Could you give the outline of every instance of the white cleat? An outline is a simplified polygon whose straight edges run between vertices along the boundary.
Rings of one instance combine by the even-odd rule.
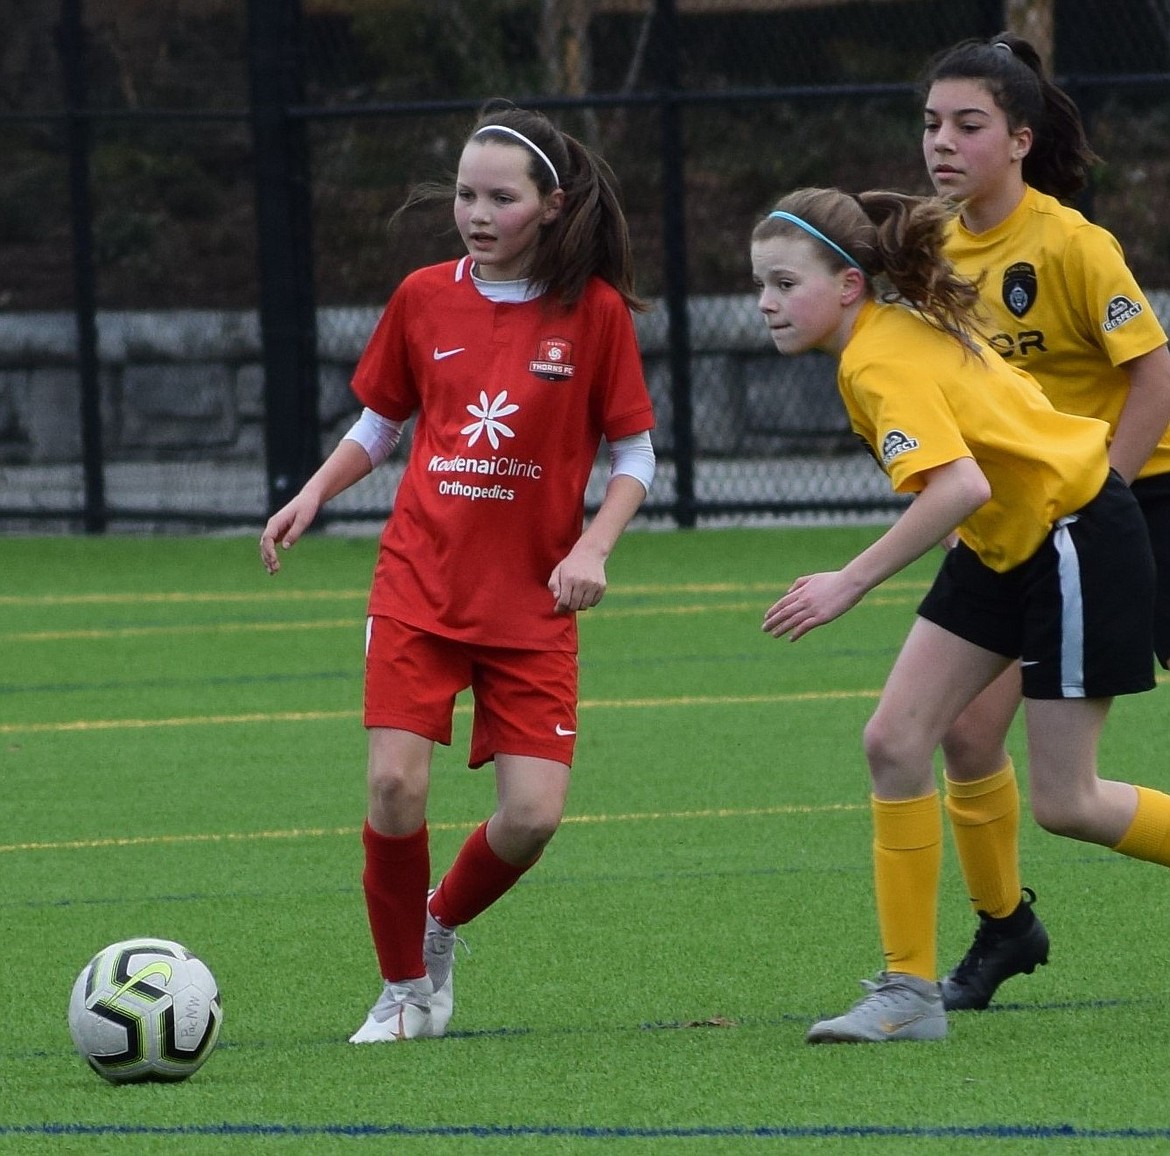
[[[428,976],[417,979],[398,982],[386,981],[381,995],[372,1008],[362,1026],[350,1037],[349,1042],[356,1044],[398,1041],[435,1036],[443,1033],[434,1031],[434,1019],[432,1010],[433,988]]]
[[[462,942],[453,928],[447,928],[430,914],[429,901],[433,891],[428,894],[428,905],[424,943],[424,960],[434,993],[431,1000],[432,1018],[432,1035],[443,1036],[453,1013],[453,965],[456,942]]]

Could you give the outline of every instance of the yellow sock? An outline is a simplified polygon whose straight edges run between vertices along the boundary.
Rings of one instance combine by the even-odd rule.
[[[979,780],[959,782],[946,777],[946,809],[950,818],[956,848],[974,911],[997,919],[1012,914],[1021,901],[1021,887],[1018,856],[1020,801],[1014,766],[1010,758],[998,772]]]
[[[937,898],[942,856],[942,812],[937,791],[927,796],[909,800],[891,801],[871,798],[874,829],[874,864],[876,904],[887,971],[906,973],[931,981],[937,979]]]
[[[1170,796],[1158,791],[1137,785],[1138,799],[1137,811],[1129,828],[1113,850],[1130,857],[1170,866]]]

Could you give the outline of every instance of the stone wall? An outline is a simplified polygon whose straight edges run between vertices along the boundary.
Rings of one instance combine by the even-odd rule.
[[[97,319],[105,458],[112,462],[161,461],[256,461],[264,456],[263,378],[259,324],[256,312],[196,311],[103,313]],[[774,352],[751,296],[691,298],[689,316],[695,440],[701,455],[748,456],[831,448],[849,436],[834,389],[830,360],[815,354],[784,360]],[[81,459],[80,405],[74,316],[67,313],[0,314],[0,466],[70,463]],[[380,312],[377,308],[322,308],[318,322],[319,378],[323,452],[328,451],[352,421],[358,407],[349,389],[349,378]],[[657,416],[656,444],[661,454],[671,452],[673,414],[666,311],[658,307],[635,318]],[[1170,326],[1170,290],[1149,295],[1164,325]]]
[[[263,383],[259,323],[255,312],[194,311],[101,313],[97,319],[104,454],[110,462],[162,460],[254,460],[263,453]],[[785,364],[773,351],[751,297],[693,299],[690,311],[696,437],[705,453],[741,453],[801,430],[841,430],[844,422],[831,389],[831,369],[816,355]],[[71,313],[0,314],[0,465],[69,463],[79,460],[81,446],[75,324]],[[323,449],[329,448],[353,420],[357,405],[349,389],[349,378],[380,311],[376,308],[329,308],[319,312],[319,378]],[[660,307],[636,319],[659,422],[657,439],[661,452],[670,451],[672,412],[665,312]],[[777,385],[785,381],[798,394],[777,405]]]
[[[111,530],[158,530],[214,524],[262,525],[269,501],[264,452],[264,391],[258,318],[253,312],[186,311],[100,314],[98,320],[105,500]],[[692,298],[689,317],[695,448],[693,490],[706,519],[733,511],[764,516],[888,510],[893,502],[886,479],[850,433],[835,388],[832,361],[820,354],[781,359],[769,341],[752,296]],[[0,314],[0,532],[76,530],[87,490],[81,459],[80,410],[74,318],[69,314]],[[377,308],[334,308],[319,313],[321,455],[327,455],[357,415],[349,378],[378,316]],[[653,436],[660,461],[648,505],[670,511],[676,499],[671,377],[665,312],[658,308],[636,319],[658,423]],[[393,500],[404,456],[402,452],[329,505],[336,520],[382,519]],[[608,467],[601,459],[590,481],[586,502],[595,506],[603,496]],[[1170,292],[1150,295],[1164,325],[1170,325]]]

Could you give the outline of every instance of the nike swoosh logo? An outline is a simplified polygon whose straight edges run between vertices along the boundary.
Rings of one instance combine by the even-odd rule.
[[[443,351],[441,351],[436,346],[433,351],[433,360],[440,361],[465,351],[465,346]]]
[[[1022,667],[1027,667],[1039,664],[1039,660],[1021,660],[1019,664]]]
[[[923,1014],[916,1014],[905,1019],[896,1021],[882,1020],[879,1025],[882,1031],[888,1035],[893,1034],[902,1029],[910,1026],[924,1018]]]
[[[555,728],[555,733],[560,737],[575,735],[576,731],[563,728],[563,726],[558,723]]]

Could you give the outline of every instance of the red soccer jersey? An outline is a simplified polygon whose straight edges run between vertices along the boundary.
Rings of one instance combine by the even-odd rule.
[[[539,649],[576,649],[575,615],[554,615],[548,578],[582,533],[585,488],[603,436],[610,442],[653,428],[653,416],[630,312],[617,291],[593,277],[575,308],[567,312],[541,299],[520,303],[494,303],[480,294],[470,276],[468,257],[412,272],[393,294],[357,366],[352,388],[365,407],[400,422],[418,413],[409,459],[382,537],[368,612],[392,617],[443,636],[487,645]]]

